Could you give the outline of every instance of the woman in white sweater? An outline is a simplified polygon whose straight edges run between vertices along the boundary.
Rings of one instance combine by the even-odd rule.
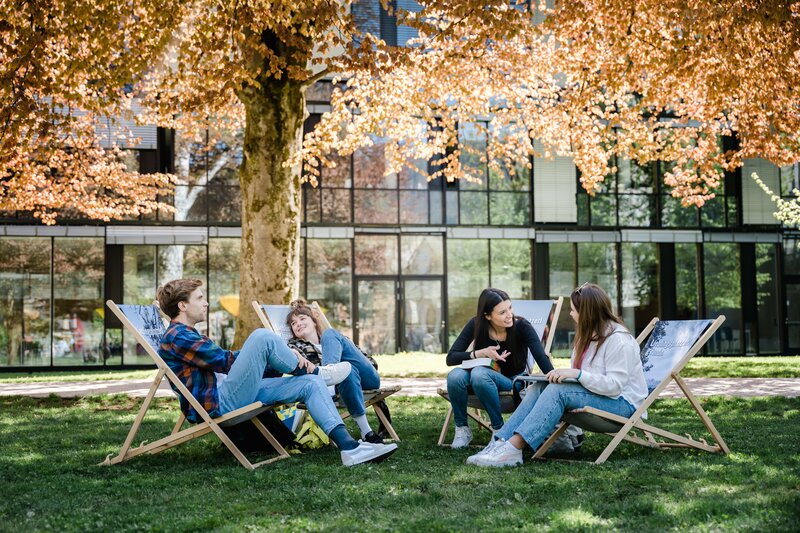
[[[572,357],[572,368],[553,370],[547,374],[548,384],[532,387],[514,413],[481,453],[469,457],[467,462],[481,466],[514,466],[522,463],[522,450],[526,444],[536,450],[552,432],[565,411],[590,406],[626,417],[632,415],[646,397],[648,393],[640,359],[639,347],[634,338],[614,313],[608,295],[597,285],[586,283],[571,293],[571,316],[576,324],[576,334]]]

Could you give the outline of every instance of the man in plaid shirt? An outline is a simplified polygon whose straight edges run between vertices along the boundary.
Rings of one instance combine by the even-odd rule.
[[[157,297],[160,307],[172,320],[161,341],[159,351],[160,355],[212,417],[220,416],[256,401],[266,404],[304,402],[312,417],[338,447],[344,466],[383,460],[396,450],[397,444],[379,444],[355,441],[348,432],[328,392],[327,386],[341,382],[350,373],[350,363],[342,363],[325,367],[315,365],[290,348],[275,334],[264,329],[258,329],[249,336],[240,351],[224,350],[194,328],[197,323],[205,321],[208,305],[201,289],[202,281],[192,279],[181,279],[168,282],[158,290]],[[190,421],[197,422],[201,418],[182,396],[180,406]],[[263,377],[283,374],[293,374],[288,377]]]

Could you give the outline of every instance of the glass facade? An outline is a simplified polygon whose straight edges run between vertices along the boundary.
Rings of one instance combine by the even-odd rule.
[[[383,138],[347,157],[332,156],[335,168],[322,168],[318,187],[303,186],[303,223],[307,234],[300,246],[300,296],[319,303],[331,323],[370,351],[388,353],[407,350],[445,351],[475,310],[478,295],[486,286],[500,287],[516,299],[568,296],[574,287],[588,280],[604,287],[627,325],[638,332],[654,317],[684,319],[725,315],[726,321],[708,346],[710,355],[800,353],[800,235],[774,224],[771,229],[744,222],[741,174],[726,175],[717,197],[700,208],[682,206],[662,184],[670,165],[659,162],[643,165],[621,159],[594,197],[582,192],[574,165],[562,157],[552,169],[544,160],[521,161],[509,168],[495,164],[487,150],[485,122],[460,126],[461,162],[476,179],[451,183],[428,178],[437,161],[413,161],[397,173],[387,173],[387,149]],[[131,151],[130,164],[148,171],[173,170],[179,181],[169,201],[176,210],[113,224],[136,224],[144,235],[120,245],[100,226],[86,226],[94,236],[69,236],[66,230],[42,236],[35,221],[20,214],[2,220],[6,232],[0,234],[0,368],[150,365],[150,360],[105,312],[104,300],[113,297],[127,303],[150,304],[160,283],[179,276],[202,279],[210,305],[206,333],[223,347],[232,346],[239,307],[239,188],[235,171],[242,162],[241,135],[215,141],[185,137],[178,131],[163,149],[175,155],[168,168],[158,167],[156,151]],[[568,355],[574,332],[567,299],[554,336],[553,354]],[[174,226],[207,232],[202,240],[145,239],[151,227],[154,233]],[[796,166],[781,168],[776,175],[784,196],[798,183]],[[557,184],[570,180],[567,198]],[[210,229],[228,226],[225,238]],[[575,211],[561,217],[566,202]],[[535,188],[537,166],[542,187]],[[70,227],[88,222],[70,219]],[[559,212],[542,217],[545,208]],[[501,139],[505,132],[489,131]]]

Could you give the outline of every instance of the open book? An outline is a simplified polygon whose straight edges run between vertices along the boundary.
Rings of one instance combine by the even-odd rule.
[[[471,369],[480,366],[485,366],[489,367],[492,363],[492,359],[488,358],[480,358],[470,359],[462,361],[460,367],[464,369]]]
[[[514,381],[535,382],[548,382],[547,376],[543,375],[521,375],[514,378]],[[560,383],[579,383],[577,379],[573,378],[566,378]]]

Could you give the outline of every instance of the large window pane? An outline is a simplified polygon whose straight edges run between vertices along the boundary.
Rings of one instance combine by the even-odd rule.
[[[53,285],[54,311],[53,356],[53,365],[103,364],[104,303],[103,303],[104,267],[104,238],[56,238],[54,242],[53,259],[54,280]]]
[[[352,184],[350,173],[351,173],[351,156],[340,156],[337,154],[330,154],[326,157],[335,163],[336,167],[320,167],[321,176],[320,183],[323,188],[338,187],[350,188]]]
[[[617,299],[616,274],[617,270],[616,247],[615,243],[579,243],[577,247],[578,261],[578,280],[579,284],[586,282],[594,283],[603,288],[610,298],[615,310],[617,311]]]
[[[635,329],[637,334],[649,323],[651,319],[659,314],[659,297],[658,254],[657,245],[653,243],[622,243],[622,317],[627,327]]]
[[[575,259],[574,255],[575,245],[568,243],[549,243],[548,248],[550,297],[555,298],[561,296],[565,297],[551,348],[551,352],[554,356],[563,357],[569,356],[572,340],[574,336],[574,323],[569,315],[570,307],[570,296],[576,285],[575,278],[574,264]]]
[[[208,276],[207,299],[209,303],[208,336],[223,348],[230,349],[234,339],[235,329],[235,320],[239,313],[241,304],[239,297],[239,262],[241,242],[239,238],[209,238],[208,251],[209,271]]]
[[[489,286],[489,241],[484,239],[449,239],[447,249],[448,274],[447,278],[448,296],[448,347],[455,339],[469,318],[475,316],[478,298],[482,290]]]
[[[173,279],[190,278],[206,281],[206,247],[194,245],[172,245],[158,247],[158,284],[161,285]],[[152,288],[152,296],[155,297],[155,288]]]
[[[364,147],[357,150],[353,156],[353,170],[355,187],[362,188],[396,189],[398,184],[398,180],[396,172],[385,175],[388,163],[385,153],[385,140],[378,137],[374,137],[372,146]]]
[[[350,189],[328,189],[324,188],[321,190],[322,204],[322,221],[328,223],[346,223],[351,221],[351,193]]]
[[[697,319],[699,306],[698,301],[698,277],[697,258],[698,250],[696,244],[675,243],[676,303],[677,315],[673,318],[684,320]]]
[[[617,199],[615,194],[611,193],[597,193],[594,197],[590,197],[591,221],[591,225],[597,227],[607,227],[616,226],[617,222],[616,212],[617,206]]]
[[[51,280],[50,276],[51,242],[50,238],[0,238],[0,364],[10,366],[28,366],[49,365],[51,360],[50,326]]]
[[[352,324],[351,283],[352,272],[351,265],[351,241],[347,239],[310,239],[306,239],[307,268],[307,293],[306,298],[310,301],[317,301],[333,327],[341,331],[347,336],[352,337]]]
[[[488,222],[488,201],[486,192],[470,192],[460,191],[460,224],[465,225],[486,225]]]
[[[400,190],[400,224],[428,224],[429,220],[428,210],[429,206],[428,201],[428,190],[410,191]]]
[[[652,195],[636,194],[619,194],[619,226],[648,227],[655,225],[655,197]]]
[[[490,192],[490,209],[491,217],[490,224],[495,225],[512,225],[525,226],[529,224],[530,220],[530,197],[528,193],[524,192]]]
[[[401,235],[401,259],[402,267],[401,271],[403,275],[443,275],[443,240],[441,236],[425,235]]]
[[[155,259],[156,247],[149,245],[129,245],[124,248],[123,300],[125,304],[138,305],[148,305],[152,303],[155,297],[155,291],[157,287]]]
[[[396,224],[398,221],[398,192],[395,190],[354,190],[354,210],[356,223],[373,224]]]
[[[462,190],[486,189],[487,185],[487,171],[486,154],[487,142],[485,128],[485,123],[464,123],[459,125],[459,144],[461,151],[459,160],[464,170],[474,177],[480,179],[480,183],[473,183],[463,180],[460,183]]]
[[[396,235],[357,235],[354,240],[355,248],[355,266],[357,275],[398,275],[398,244]]]
[[[740,259],[738,245],[731,243],[705,243],[704,248],[704,268],[705,276],[704,283],[706,303],[707,318],[715,318],[721,314],[725,315],[726,320],[708,343],[710,354],[731,354],[740,353],[741,313]]]
[[[784,272],[788,275],[800,275],[800,239],[786,239],[784,242]]]
[[[531,246],[531,241],[524,239],[496,239],[491,241],[491,286],[505,290],[512,299],[532,299]]]
[[[756,265],[758,337],[757,341],[759,354],[780,353],[780,325],[779,320],[780,310],[779,288],[777,282],[778,278],[777,247],[772,244],[756,244]],[[750,338],[748,344],[755,344],[756,339]]]
[[[670,195],[662,195],[662,226],[667,227],[697,227],[699,224],[698,220],[699,212],[698,208],[691,206],[685,207],[681,205],[681,200]]]

